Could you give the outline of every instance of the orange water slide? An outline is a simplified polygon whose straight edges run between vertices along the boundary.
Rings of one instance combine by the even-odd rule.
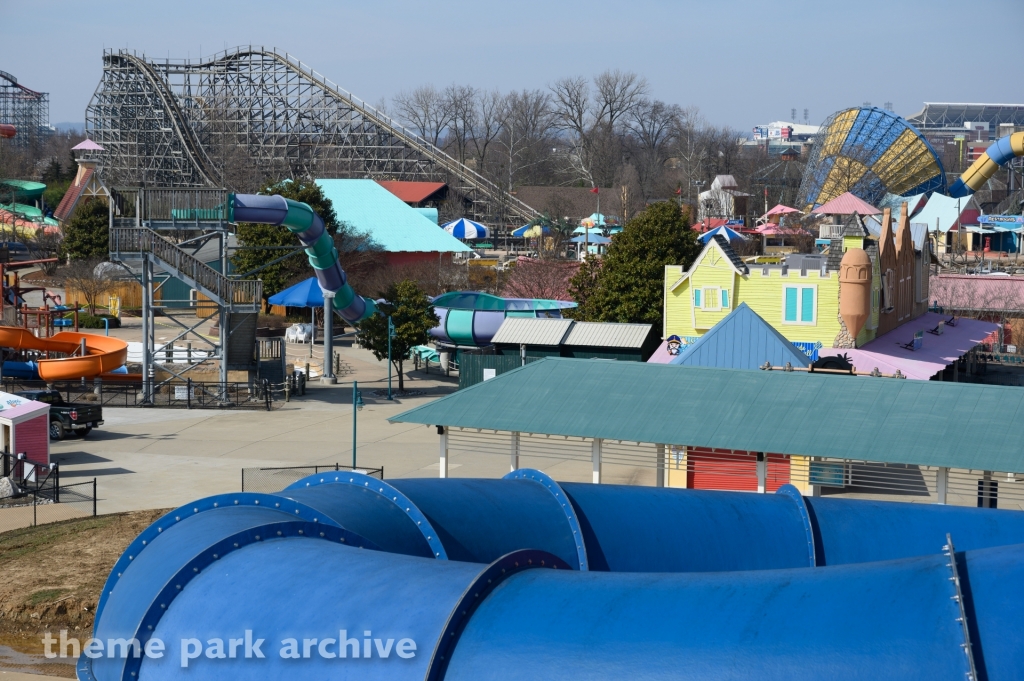
[[[16,349],[56,352],[69,355],[80,352],[83,340],[87,354],[83,356],[70,356],[58,359],[42,359],[38,361],[38,372],[41,379],[46,381],[67,380],[76,380],[83,377],[92,378],[112,371],[124,365],[127,359],[128,343],[119,339],[93,334],[65,331],[48,338],[38,338],[31,331],[22,328],[0,327],[0,347]]]

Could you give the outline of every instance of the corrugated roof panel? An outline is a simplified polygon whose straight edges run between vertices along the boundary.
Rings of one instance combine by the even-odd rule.
[[[390,421],[642,442],[661,443],[917,465],[941,466],[1008,472],[1024,472],[1024,391],[1017,387],[812,374],[802,372],[758,371],[557,358],[546,358],[393,417]],[[600,408],[594,408],[595,396],[600,396]]]
[[[646,324],[584,322],[576,322],[562,344],[569,346],[581,346],[631,348],[641,348],[651,331],[652,325]]]
[[[499,344],[534,345],[556,346],[560,345],[574,323],[572,319],[557,319],[514,317],[506,317],[492,339],[492,343]]]
[[[355,179],[318,179],[315,183],[321,187],[325,196],[331,200],[338,220],[347,224],[355,230],[370,235],[386,252],[468,252],[470,248],[449,234],[373,180]]]

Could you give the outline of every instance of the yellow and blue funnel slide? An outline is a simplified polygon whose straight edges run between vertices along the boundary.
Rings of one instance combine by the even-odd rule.
[[[968,196],[981,188],[989,180],[999,167],[1016,157],[1024,156],[1024,132],[1017,132],[998,140],[988,148],[982,156],[970,166],[954,184],[949,188],[949,196],[956,198]]]
[[[322,219],[306,204],[275,195],[232,194],[229,198],[229,222],[248,222],[283,226],[296,235],[303,246],[322,290],[326,293],[334,293],[333,306],[346,321],[354,324],[373,315],[376,311],[375,301],[357,295],[347,281],[346,274],[339,264],[337,251]]]

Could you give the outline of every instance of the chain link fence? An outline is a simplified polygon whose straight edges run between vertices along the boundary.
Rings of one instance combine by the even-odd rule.
[[[336,463],[325,465],[314,465],[287,467],[275,467],[243,468],[241,474],[242,492],[250,492],[272,493],[281,491],[291,484],[305,477],[325,472],[346,471],[353,471],[384,480],[384,468],[366,468],[343,465]]]
[[[92,480],[68,485],[41,488],[37,490],[17,493],[13,496],[0,500],[0,533],[50,523],[87,517],[96,516],[96,478]]]

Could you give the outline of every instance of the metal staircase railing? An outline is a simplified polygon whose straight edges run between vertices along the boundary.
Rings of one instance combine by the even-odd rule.
[[[166,271],[204,294],[217,304],[228,308],[233,312],[259,312],[262,301],[262,282],[258,280],[238,280],[230,279],[152,230],[138,227],[129,228],[115,227],[110,230],[110,253],[113,260],[121,261],[151,257]]]

